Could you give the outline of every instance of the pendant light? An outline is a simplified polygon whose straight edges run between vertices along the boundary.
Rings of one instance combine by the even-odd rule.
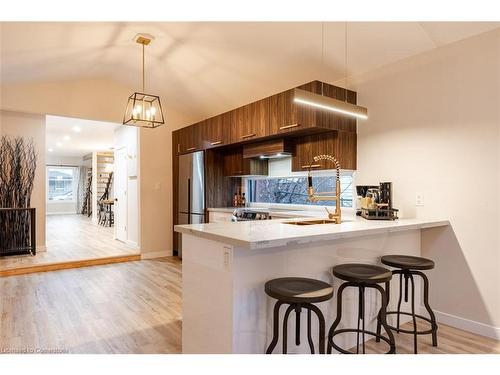
[[[144,59],[145,46],[149,45],[154,38],[150,35],[146,34],[137,34],[134,39],[136,43],[142,45],[142,92],[134,92],[128,99],[127,105],[124,114],[123,125],[128,125],[149,128],[155,128],[164,124],[164,118],[161,104],[159,96],[146,93],[145,90],[145,80]]]
[[[363,119],[368,119],[367,108],[350,103],[347,102],[347,88],[344,88],[344,101],[325,96],[321,93],[322,95],[300,89],[294,89],[294,102],[305,105],[317,108],[342,114],[348,116]],[[344,35],[345,39],[345,62],[344,66],[345,74],[345,86],[347,86],[347,81],[348,77],[347,70],[347,21],[345,24],[345,31]],[[323,69],[324,40],[324,26],[322,22],[322,56],[321,65]]]

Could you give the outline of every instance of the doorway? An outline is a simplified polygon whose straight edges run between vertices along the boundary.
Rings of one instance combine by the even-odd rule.
[[[46,249],[37,252],[35,256],[10,257],[0,260],[0,272],[19,270],[23,268],[59,265],[65,269],[69,263],[88,265],[140,259],[137,235],[138,230],[137,159],[137,128],[124,127],[120,124],[56,116],[46,116],[46,142],[45,165],[40,167],[45,168],[46,182]]]

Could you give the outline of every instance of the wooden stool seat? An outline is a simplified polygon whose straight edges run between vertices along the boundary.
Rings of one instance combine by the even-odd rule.
[[[402,269],[427,270],[434,269],[435,265],[434,261],[426,258],[413,256],[401,255],[387,255],[381,257],[381,262],[386,265],[393,267]]]

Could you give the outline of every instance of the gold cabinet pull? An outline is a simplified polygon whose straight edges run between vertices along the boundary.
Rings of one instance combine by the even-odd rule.
[[[293,124],[291,125],[283,126],[278,129],[283,130],[293,128],[300,126],[300,124]]]
[[[193,151],[197,149],[196,147],[190,147],[192,148],[188,148],[187,151]]]
[[[214,141],[216,142],[211,142],[212,147],[213,146],[218,145],[222,143],[222,141]]]
[[[322,166],[319,164],[313,164],[311,165],[302,165],[301,169],[302,167],[302,169],[309,168],[318,168]]]
[[[254,133],[250,133],[252,134],[249,134],[241,136],[242,139],[253,137],[257,134]]]

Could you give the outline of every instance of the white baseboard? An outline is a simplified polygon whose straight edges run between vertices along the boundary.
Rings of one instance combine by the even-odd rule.
[[[46,212],[47,217],[48,216],[57,215],[75,215],[78,213],[76,212],[73,211],[69,212]]]
[[[151,252],[141,253],[141,259],[145,260],[146,259],[152,259],[164,257],[172,256],[172,252],[170,251],[157,251],[155,252]]]
[[[435,314],[438,322],[473,333],[491,338],[500,341],[500,328],[467,319],[449,314],[433,310]]]
[[[43,246],[36,246],[36,250],[37,254],[39,252],[46,252],[47,250],[46,246],[45,245]]]

